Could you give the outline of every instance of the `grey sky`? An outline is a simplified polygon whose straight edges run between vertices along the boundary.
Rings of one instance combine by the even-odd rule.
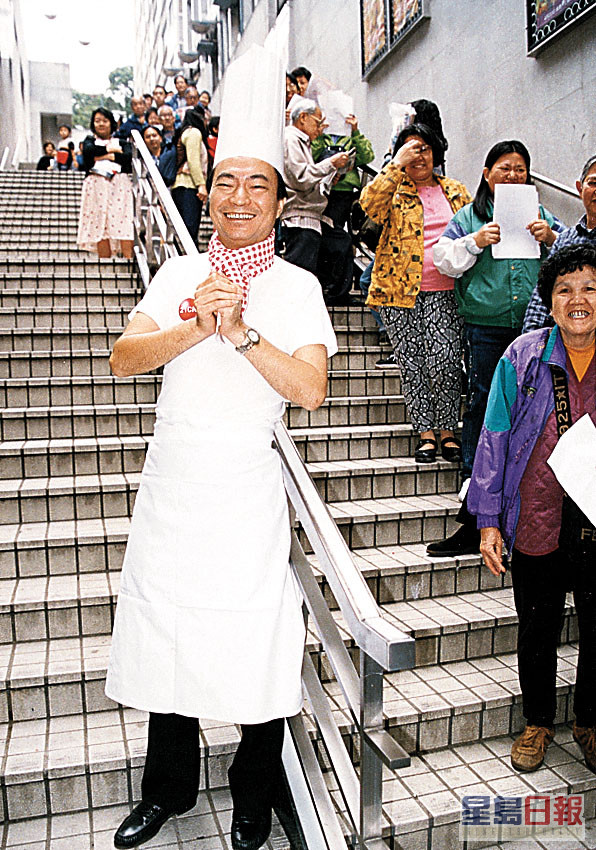
[[[28,59],[35,61],[69,62],[71,70],[71,84],[74,89],[91,93],[99,93],[108,87],[108,73],[116,67],[134,64],[134,29],[133,0],[102,0],[101,4],[63,0],[20,0],[21,12],[25,34],[25,40]],[[46,12],[56,13],[55,20],[47,20]],[[89,41],[88,46],[83,46],[79,40]]]

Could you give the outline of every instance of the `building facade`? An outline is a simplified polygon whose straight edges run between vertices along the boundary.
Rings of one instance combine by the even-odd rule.
[[[27,160],[32,156],[29,92],[29,67],[25,51],[19,0],[0,0],[0,162],[3,168],[15,167],[20,160]]]
[[[573,187],[583,161],[596,151],[593,102],[596,89],[596,0],[494,0],[489,4],[471,0],[218,0],[214,3],[203,0],[138,0],[141,7],[156,6],[153,15],[162,27],[168,17],[190,62],[181,63],[179,51],[177,67],[196,77],[199,87],[214,90],[214,108],[217,112],[219,87],[229,61],[254,43],[271,45],[281,53],[290,68],[300,64],[352,95],[362,131],[373,141],[378,167],[392,137],[389,105],[426,97],[439,105],[449,146],[447,161],[448,173],[464,181],[473,193],[477,186],[486,152],[498,139],[519,138],[528,145],[534,171]],[[582,208],[572,199],[540,183],[541,201],[571,221]],[[562,7],[570,22],[532,50],[529,43],[541,15],[549,32],[555,24],[547,19]],[[157,62],[148,73],[153,84],[164,71]],[[172,52],[163,62],[176,62]]]

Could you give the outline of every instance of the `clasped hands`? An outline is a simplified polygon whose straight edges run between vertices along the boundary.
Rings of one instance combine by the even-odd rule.
[[[194,301],[197,325],[208,337],[216,332],[218,313],[221,318],[220,333],[231,341],[236,346],[241,344],[244,339],[246,327],[242,319],[242,288],[217,271],[212,271],[204,281],[199,284],[195,292]]]

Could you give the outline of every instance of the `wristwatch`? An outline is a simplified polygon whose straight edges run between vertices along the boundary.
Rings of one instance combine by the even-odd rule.
[[[258,345],[260,341],[260,335],[254,328],[247,328],[243,342],[238,346],[236,346],[236,351],[241,354],[245,354],[256,345]]]

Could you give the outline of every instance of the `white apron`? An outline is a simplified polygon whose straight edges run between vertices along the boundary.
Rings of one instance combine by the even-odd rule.
[[[174,359],[165,367],[162,391],[158,402],[155,435],[148,452],[135,505],[123,569],[105,694],[116,701],[143,710],[251,724],[298,713],[302,705],[300,676],[305,634],[300,595],[289,566],[290,529],[279,456],[272,446],[273,425],[283,411],[284,401],[233,346],[213,336]],[[264,308],[267,302],[253,291],[245,319],[271,341],[284,323],[279,314]],[[137,309],[153,317],[162,328],[173,314],[164,315],[154,281]],[[179,272],[163,284],[170,312],[189,292]],[[296,315],[292,297],[283,309]]]

